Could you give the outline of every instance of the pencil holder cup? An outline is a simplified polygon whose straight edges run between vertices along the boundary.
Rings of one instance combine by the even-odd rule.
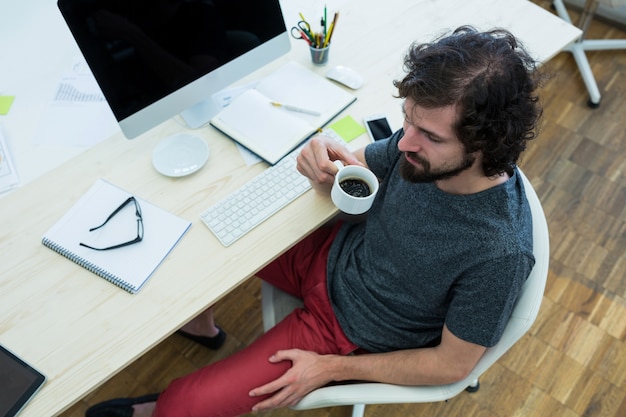
[[[318,48],[311,46],[310,49],[311,57],[313,64],[318,65],[325,65],[328,61],[330,46],[322,48]]]

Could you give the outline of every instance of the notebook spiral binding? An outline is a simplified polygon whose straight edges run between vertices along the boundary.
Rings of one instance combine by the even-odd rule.
[[[43,237],[42,241],[43,245],[51,249],[61,255],[69,259],[82,267],[127,291],[132,293],[132,286],[122,279],[110,273],[105,270],[94,265],[83,258],[70,251],[65,249],[49,240]]]

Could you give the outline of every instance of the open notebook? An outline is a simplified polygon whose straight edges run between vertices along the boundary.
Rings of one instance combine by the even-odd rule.
[[[347,107],[355,101],[356,97],[341,87],[295,62],[289,62],[259,82],[255,88],[248,90],[233,100],[229,106],[225,108],[210,121],[212,125],[269,163],[274,164],[304,141],[314,134]],[[317,114],[311,114],[289,110],[285,107],[275,107],[272,102],[309,110]]]
[[[132,293],[138,292],[152,274],[190,227],[191,223],[135,196],[141,215],[141,226],[143,230],[139,231],[137,208],[134,204],[127,204],[117,212],[115,211],[132,195],[110,183],[100,179],[45,233],[42,239],[43,244],[81,266],[114,284]],[[144,236],[141,241],[125,246],[107,250],[96,250],[85,247],[81,243],[100,249],[118,245],[136,238],[140,233]],[[115,213],[105,225],[92,232],[91,229],[101,224],[114,213]]]

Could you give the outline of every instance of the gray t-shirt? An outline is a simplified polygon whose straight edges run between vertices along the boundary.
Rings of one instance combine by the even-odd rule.
[[[329,294],[336,316],[346,335],[354,343],[370,353],[431,346],[439,343],[444,323],[453,334],[466,341],[488,347],[497,343],[509,318],[520,290],[534,264],[532,252],[532,220],[523,185],[517,171],[507,182],[478,193],[469,195],[451,195],[440,190],[433,184],[414,184],[400,178],[398,166],[400,154],[396,146],[403,134],[402,129],[388,139],[370,144],[365,153],[368,166],[382,180],[379,192],[365,222],[343,224],[331,247],[327,265]]]

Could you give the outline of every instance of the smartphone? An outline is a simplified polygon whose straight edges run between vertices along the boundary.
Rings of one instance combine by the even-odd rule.
[[[392,135],[393,132],[385,115],[379,114],[374,114],[376,115],[371,115],[364,118],[365,126],[369,135],[374,141],[387,138]]]

